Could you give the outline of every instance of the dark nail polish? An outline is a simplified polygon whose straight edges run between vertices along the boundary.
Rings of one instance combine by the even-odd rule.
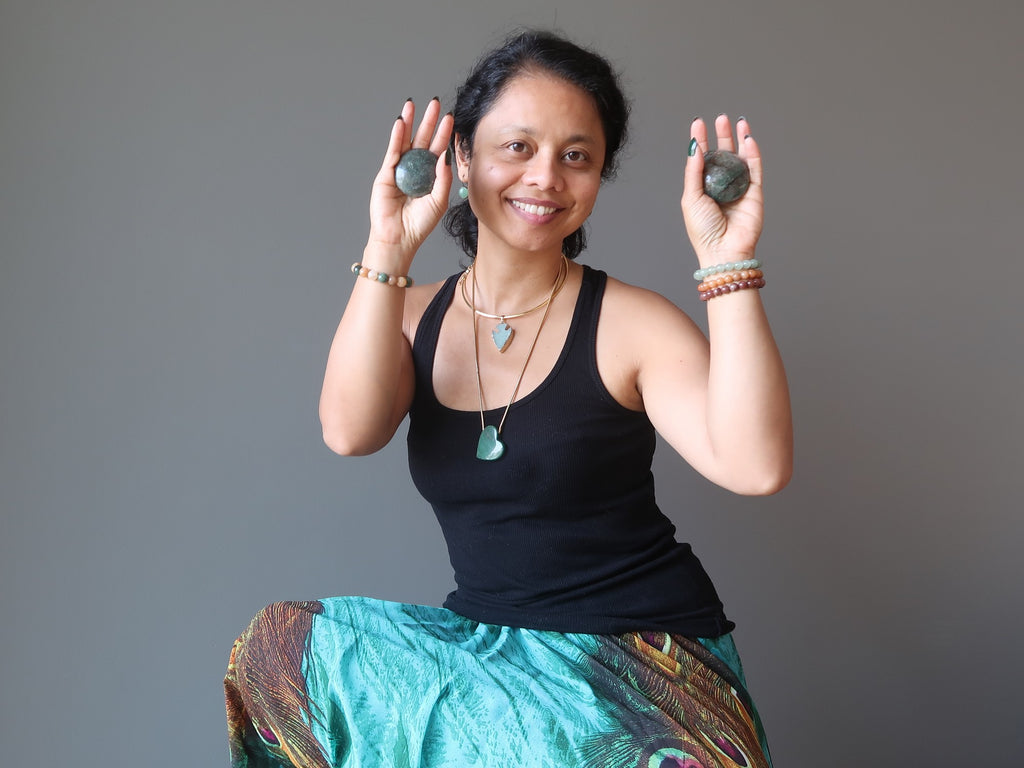
[[[747,140],[751,138],[751,136],[750,134],[746,134],[745,136],[744,134],[744,140]]]
[[[432,97],[431,101],[435,101],[439,102],[440,101],[439,97],[435,97],[437,96],[433,97]]]
[[[698,144],[696,138],[691,138],[689,145],[688,152],[688,156],[691,157],[695,155],[697,150]]]
[[[451,166],[451,151],[449,147],[445,151],[445,162],[446,166]]]
[[[406,102],[411,102],[414,100],[410,97],[406,99]]]
[[[695,122],[700,119],[700,116],[695,116],[691,122]]]
[[[746,121],[746,120],[745,116],[740,116],[737,118],[737,122],[742,121]]]

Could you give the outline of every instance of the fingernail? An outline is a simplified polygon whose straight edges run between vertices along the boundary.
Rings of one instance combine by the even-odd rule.
[[[440,101],[439,97],[435,97],[437,96],[433,97],[432,97],[431,101]]]
[[[737,120],[738,121],[746,121],[746,120],[745,116],[739,116]]]
[[[745,136],[744,134],[744,140],[748,140],[752,137],[751,136],[750,134],[746,134]]]
[[[411,102],[414,100],[410,97],[406,99],[406,102]]]
[[[397,119],[398,121],[402,121],[404,119],[402,115],[399,115]]]
[[[691,122],[695,122],[700,119],[700,116],[695,116]]]
[[[691,138],[689,145],[688,152],[688,156],[691,157],[695,155],[697,150],[698,144],[696,138]]]
[[[447,148],[445,151],[445,162],[446,166],[451,166],[451,149]]]

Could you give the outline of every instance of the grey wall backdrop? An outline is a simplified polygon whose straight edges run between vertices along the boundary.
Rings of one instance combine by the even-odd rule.
[[[446,553],[431,513],[407,480],[403,438],[370,459],[335,458],[320,442],[316,410],[322,365],[367,231],[367,190],[404,98],[446,100],[478,54],[516,25],[554,26],[605,52],[621,67],[635,103],[634,137],[620,178],[602,193],[584,261],[663,292],[700,319],[678,204],[687,127],[693,115],[748,115],[766,155],[768,223],[761,250],[769,271],[765,298],[790,372],[798,441],[796,476],[783,494],[767,499],[737,498],[706,483],[662,448],[657,464],[661,504],[701,555],[728,605],[780,767],[1024,763],[1019,693],[1024,688],[1020,478],[1022,468],[1021,353],[1022,6],[1015,2],[612,2],[608,0],[521,0],[517,3],[300,0],[1,0],[0,11],[0,734],[4,766],[226,765],[220,681],[231,642],[256,610],[274,600],[354,593],[437,605],[452,585]],[[417,279],[437,279],[458,269],[455,248],[438,232],[413,266]]]

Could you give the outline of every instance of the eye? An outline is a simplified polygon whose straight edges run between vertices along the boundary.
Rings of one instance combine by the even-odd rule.
[[[585,162],[589,159],[586,153],[581,150],[574,149],[566,152],[564,156],[569,162],[576,163]]]
[[[513,141],[506,144],[506,148],[513,152],[518,153],[526,152],[528,148],[525,142],[519,141]]]

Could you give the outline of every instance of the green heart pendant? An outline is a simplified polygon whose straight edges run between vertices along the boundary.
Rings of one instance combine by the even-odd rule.
[[[504,453],[505,447],[499,438],[497,428],[493,426],[486,426],[479,437],[476,455],[478,459],[486,461],[493,461],[499,459]]]

